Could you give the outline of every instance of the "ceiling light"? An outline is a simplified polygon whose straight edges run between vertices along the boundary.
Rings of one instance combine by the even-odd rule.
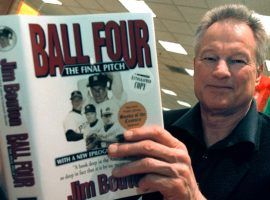
[[[39,13],[38,10],[36,10],[24,2],[22,0],[19,5],[17,10],[17,14],[21,14],[30,15],[36,16],[40,14]]]
[[[45,3],[51,4],[62,5],[62,4],[63,3],[58,0],[41,0]]]
[[[162,110],[167,111],[171,110],[170,109],[165,107],[162,107]]]
[[[195,75],[194,74],[194,70],[193,69],[189,69],[185,68],[185,71],[191,76]]]
[[[158,42],[168,51],[181,54],[187,55],[187,53],[185,49],[178,43],[169,42],[167,41],[163,41],[159,40]]]
[[[177,100],[177,103],[183,106],[187,107],[191,107],[192,106],[188,103],[183,101]]]
[[[166,89],[161,88],[163,89],[161,89],[163,93],[164,92],[166,94],[174,96],[178,96],[177,95],[174,91]]]
[[[129,12],[134,13],[151,13],[153,17],[156,17],[155,13],[154,13],[148,5],[142,0],[119,0],[119,1]]]

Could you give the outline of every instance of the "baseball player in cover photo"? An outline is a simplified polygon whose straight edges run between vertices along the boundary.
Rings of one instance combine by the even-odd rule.
[[[111,73],[100,73],[89,76],[88,80],[82,80],[78,82],[78,87],[80,91],[82,91],[83,95],[85,99],[84,105],[91,104],[95,105],[97,110],[98,111],[100,111],[100,108],[104,106],[102,105],[106,102],[108,102],[116,108],[119,108],[115,111],[118,112],[120,106],[124,104],[127,100],[127,96],[123,89],[123,86],[121,76],[119,72],[115,72]],[[98,112],[98,117],[100,117],[100,113]]]
[[[9,28],[3,27],[1,28],[0,29],[0,49],[3,49],[8,48],[11,44],[11,40],[13,39],[13,35],[12,31]]]
[[[100,145],[100,141],[98,140],[98,136],[97,136],[101,129],[103,125],[103,121],[102,123],[101,120],[97,118],[97,113],[96,108],[93,104],[89,104],[85,106],[84,111],[87,121],[84,125],[83,130],[85,140],[86,144],[86,149],[89,150],[98,148],[102,147]]]
[[[111,105],[107,103],[107,104],[102,107],[100,111],[101,113],[101,117],[103,122],[103,126],[98,135],[100,137],[101,143],[101,147],[108,147],[108,145],[112,143],[119,142],[123,141],[123,130],[117,121],[115,121],[113,116],[115,113],[115,108]]]
[[[80,91],[73,91],[70,98],[72,106],[72,110],[68,113],[64,121],[64,128],[65,134],[67,141],[78,141],[82,139],[83,139],[82,127],[86,120],[84,116],[81,113],[83,101],[83,99],[82,95]]]

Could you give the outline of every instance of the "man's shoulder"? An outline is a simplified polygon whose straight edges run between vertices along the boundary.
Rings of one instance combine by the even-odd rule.
[[[264,121],[262,122],[266,122],[268,125],[268,123],[270,120],[270,116],[264,113],[259,112],[259,114],[260,118]]]
[[[64,121],[69,121],[67,120],[73,119],[75,114],[74,113],[76,112],[70,111],[66,114]]]
[[[259,113],[260,126],[262,134],[262,138],[263,136],[266,140],[266,137],[269,142],[270,140],[270,116],[267,115],[263,113]]]

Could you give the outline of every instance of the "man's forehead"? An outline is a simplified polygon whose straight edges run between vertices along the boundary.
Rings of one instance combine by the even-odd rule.
[[[243,38],[247,39],[251,39],[255,42],[255,38],[252,30],[250,26],[249,26],[245,23],[240,21],[232,20],[227,21],[223,20],[224,21],[219,21],[214,23],[210,26],[207,29],[203,35],[203,39],[205,37],[211,36],[212,37],[221,37],[225,40],[235,40],[235,38],[241,39]],[[246,42],[250,42],[252,41],[248,41]]]
[[[229,55],[230,56],[246,57],[249,56],[250,52],[251,49],[251,51],[254,49],[250,48],[247,48],[241,47],[241,43],[240,46],[237,42],[235,43],[231,43],[233,44],[226,43],[226,48],[221,44],[216,43],[212,43],[202,47],[200,50],[200,54],[218,54],[223,51],[226,50],[226,51]],[[248,45],[247,47],[249,47]]]
[[[227,24],[225,27],[223,22],[216,22],[207,29],[202,38],[200,42],[200,46],[198,50],[200,51],[206,49],[204,48],[217,50],[220,49],[222,50],[224,47],[229,48],[232,50],[235,49],[234,51],[238,51],[238,53],[242,52],[242,50],[255,51],[252,53],[255,53],[256,42],[252,31],[249,27],[243,23],[239,24],[239,26]]]

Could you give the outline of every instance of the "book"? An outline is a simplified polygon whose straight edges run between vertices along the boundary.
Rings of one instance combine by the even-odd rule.
[[[124,142],[123,132],[128,129],[153,124],[163,125],[157,57],[156,52],[153,17],[149,14],[113,13],[107,14],[64,16],[0,16],[0,103],[0,135],[3,178],[5,186],[4,190],[9,199],[21,200],[25,199],[54,200],[116,199],[131,196],[138,194],[137,187],[139,176],[116,178],[111,175],[112,169],[135,158],[117,159],[108,158],[107,151],[108,145],[115,142]]]

